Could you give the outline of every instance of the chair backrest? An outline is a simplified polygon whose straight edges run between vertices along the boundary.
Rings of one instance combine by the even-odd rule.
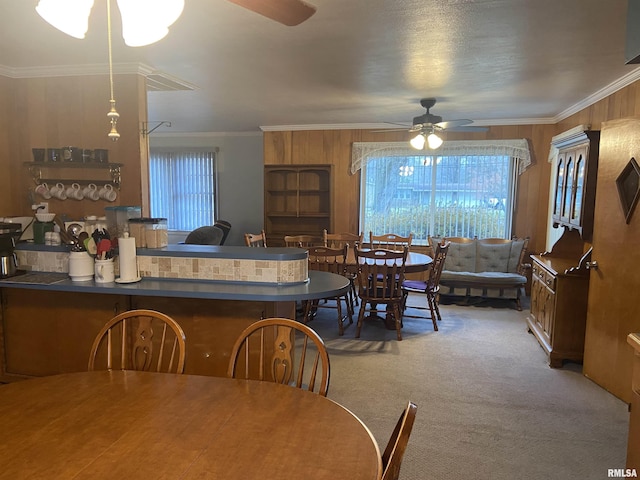
[[[396,234],[390,233],[379,235],[374,235],[370,230],[369,237],[369,247],[373,249],[384,249],[401,251],[405,246],[410,247],[412,243],[413,235],[412,233],[405,237]]]
[[[185,244],[210,245],[221,245],[224,235],[224,231],[220,227],[213,225],[215,226],[202,226],[190,232],[185,239]]]
[[[346,275],[346,265],[349,246],[346,244],[341,248],[315,247],[308,247],[308,266],[309,270],[324,271],[341,275]]]
[[[350,233],[337,233],[331,234],[325,229],[323,232],[323,239],[325,247],[334,248],[341,248],[348,244],[352,248],[357,244],[362,246],[364,234],[360,233],[359,235]]]
[[[220,242],[220,245],[223,245],[225,242],[231,229],[231,225],[230,222],[223,220],[216,220],[214,224],[214,226],[218,227],[219,228],[223,231],[223,236]]]
[[[304,248],[323,245],[323,241],[318,237],[311,235],[286,235],[284,237],[285,247],[297,247]]]
[[[359,297],[365,301],[376,301],[380,303],[402,300],[403,296],[402,286],[405,275],[405,266],[408,253],[408,247],[404,246],[402,251],[384,250],[386,249],[362,250],[356,245],[355,253],[358,271],[357,278]]]
[[[262,231],[258,234],[244,233],[246,247],[267,247],[267,243],[265,231],[261,230]]]
[[[323,341],[315,331],[300,322],[285,318],[266,318],[258,321],[248,326],[239,336],[232,349],[227,373],[228,377],[268,381],[297,387],[326,396],[328,391],[330,371],[329,356]]]
[[[436,246],[433,261],[431,265],[429,276],[427,280],[427,290],[436,291],[439,287],[440,278],[443,271],[447,253],[450,245],[448,241],[443,244],[439,242]]]
[[[90,352],[88,367],[89,371],[100,369],[96,364],[104,362],[107,370],[117,369],[122,370],[134,370],[173,373],[182,373],[184,369],[185,355],[185,335],[178,323],[170,317],[162,313],[151,310],[138,309],[124,312],[109,320],[102,328],[95,339]]]
[[[417,411],[417,406],[409,401],[407,406],[401,415],[390,438],[388,443],[382,456],[383,470],[382,480],[398,480],[403,456],[405,452],[415,419]]]

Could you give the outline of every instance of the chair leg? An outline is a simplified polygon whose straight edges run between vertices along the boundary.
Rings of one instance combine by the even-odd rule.
[[[308,323],[315,315],[317,311],[317,306],[320,300],[309,300],[304,302],[303,323]]]
[[[395,321],[395,325],[397,334],[397,340],[400,341],[402,340],[401,327],[402,329],[402,322],[401,309],[399,303],[394,303],[392,306],[392,310]]]
[[[355,338],[359,338],[361,329],[365,314],[366,306],[366,302],[362,299],[361,303],[357,321]]]
[[[338,319],[338,324],[339,336],[342,336],[344,333],[343,319],[342,310],[341,298],[339,297],[335,297],[337,311]],[[348,310],[348,305],[347,308]]]
[[[430,313],[432,322],[433,323],[434,331],[438,331],[437,319],[437,315],[436,311],[437,307],[435,303],[435,299],[433,295],[428,293],[427,294],[427,300]]]

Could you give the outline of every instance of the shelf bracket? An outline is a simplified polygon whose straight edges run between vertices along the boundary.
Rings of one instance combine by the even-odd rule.
[[[158,128],[163,125],[166,125],[167,127],[171,127],[172,125],[170,121],[158,121],[156,122],[143,122],[142,124],[142,128],[141,132],[143,136],[144,137],[148,136]],[[149,129],[149,125],[152,123],[158,123],[153,128]]]

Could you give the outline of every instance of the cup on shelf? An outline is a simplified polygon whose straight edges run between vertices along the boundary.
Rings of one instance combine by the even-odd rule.
[[[117,192],[113,189],[113,185],[109,184],[105,184],[99,191],[99,197],[107,201],[112,202],[116,200],[117,196]]]
[[[59,182],[55,184],[57,185],[51,187],[50,190],[51,197],[61,200],[66,200],[67,198],[66,189],[64,185],[60,182]]]
[[[78,183],[74,183],[66,190],[66,194],[69,199],[80,200],[84,199],[84,194],[79,184]]]
[[[46,183],[41,183],[35,187],[35,193],[45,199],[50,199],[52,195],[51,194],[49,187]]]
[[[93,157],[95,162],[102,163],[108,163],[108,149],[95,149],[93,152],[94,156]]]
[[[99,200],[100,198],[99,192],[96,185],[92,183],[91,183],[84,187],[82,191],[84,197],[89,199],[95,201]]]
[[[43,148],[32,148],[33,158],[34,162],[39,163],[43,163],[45,160],[45,149]]]
[[[61,160],[61,150],[56,148],[49,148],[47,149],[46,150],[46,154],[45,161],[48,162],[60,162]]]

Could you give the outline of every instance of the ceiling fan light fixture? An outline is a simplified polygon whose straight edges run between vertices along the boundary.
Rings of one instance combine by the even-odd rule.
[[[435,133],[433,132],[428,135],[426,140],[429,147],[429,148],[433,150],[438,148],[443,144],[443,140]]]
[[[90,13],[94,3],[94,0],[68,0],[64,1],[58,0],[40,0],[35,9],[38,14],[48,23],[59,30],[73,37],[80,39],[84,39],[88,28],[88,21]]]
[[[410,145],[414,148],[418,150],[420,150],[424,149],[425,144],[426,140],[424,134],[421,132],[414,137],[410,140]]]
[[[132,47],[146,46],[156,42],[165,37],[169,32],[168,28],[180,17],[184,8],[184,0],[117,0],[122,19],[123,37],[126,44]]]

